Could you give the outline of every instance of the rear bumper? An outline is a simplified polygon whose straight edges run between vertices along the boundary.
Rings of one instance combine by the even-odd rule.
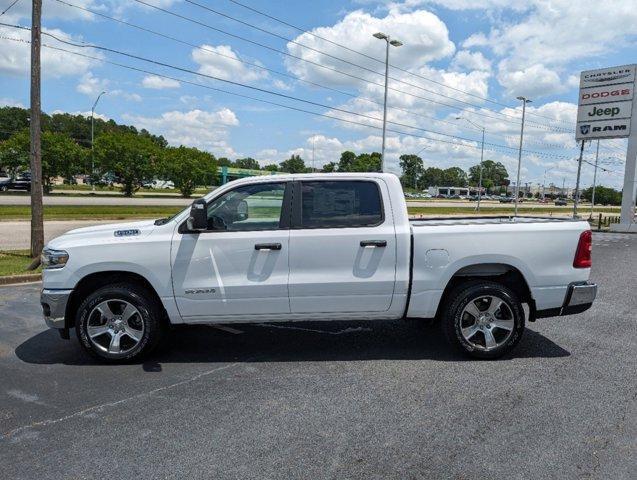
[[[592,305],[596,297],[597,291],[597,285],[590,282],[576,282],[570,284],[562,306],[560,307],[537,311],[535,317],[540,318],[558,316],[577,314],[588,310]]]
[[[58,329],[65,329],[65,316],[67,304],[73,290],[43,289],[41,293],[41,303],[43,310],[43,314],[46,325],[51,328]]]

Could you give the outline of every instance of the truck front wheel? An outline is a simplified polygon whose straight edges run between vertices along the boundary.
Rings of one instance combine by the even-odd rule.
[[[525,316],[521,302],[515,293],[503,285],[492,281],[469,281],[455,288],[447,298],[442,321],[445,334],[450,343],[464,353],[475,358],[491,359],[500,357],[515,347],[520,340],[525,327]]]
[[[81,344],[88,353],[101,360],[113,363],[138,359],[152,351],[160,341],[162,330],[162,312],[151,293],[139,286],[124,283],[103,287],[88,295],[81,304],[76,315],[76,333]]]

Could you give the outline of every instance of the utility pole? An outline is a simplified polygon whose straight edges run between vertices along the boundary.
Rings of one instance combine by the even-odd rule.
[[[524,130],[525,114],[526,104],[532,101],[522,96],[516,98],[521,101],[523,106],[522,113],[522,119],[520,136],[519,153],[517,173],[517,177],[515,193],[515,216],[517,217],[518,213],[519,193],[520,178],[521,164],[523,141]]]
[[[41,22],[42,0],[32,0],[31,54],[30,114],[30,159],[31,181],[31,234],[30,253],[34,260],[28,269],[35,269],[40,263],[39,258],[44,246],[43,205],[42,171],[41,154],[41,66],[40,59],[41,37]]]
[[[91,175],[91,179],[92,191],[95,191],[95,177],[94,154],[94,115],[97,104],[102,95],[107,94],[103,90],[98,96],[93,105],[91,111]]]
[[[596,156],[594,172],[594,176],[592,189],[591,206],[590,214],[589,218],[592,218],[595,201],[596,179],[597,171],[598,167],[599,149],[600,145],[600,141],[598,138],[597,143],[596,152]]]
[[[383,114],[382,139],[381,162],[381,172],[385,172],[385,155],[386,133],[387,100],[388,92],[388,82],[389,60],[389,46],[399,47],[403,45],[399,40],[391,40],[389,35],[387,35],[381,32],[378,32],[372,35],[377,39],[386,40],[385,73],[384,95]]]
[[[582,140],[581,144],[577,175],[576,184],[574,193],[573,197],[574,201],[573,210],[573,218],[577,218],[577,211],[579,196],[579,189],[581,173],[581,169],[583,157],[584,143],[586,141]]]

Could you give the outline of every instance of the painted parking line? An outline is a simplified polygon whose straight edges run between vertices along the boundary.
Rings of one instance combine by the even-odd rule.
[[[214,325],[213,327],[219,330],[234,334],[240,334],[245,333],[241,330],[240,330],[230,327],[222,325]]]

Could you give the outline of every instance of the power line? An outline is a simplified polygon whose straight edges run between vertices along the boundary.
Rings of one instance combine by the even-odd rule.
[[[337,116],[309,110],[264,99],[222,89],[166,75],[140,68],[69,50],[44,44],[44,47],[82,57],[128,69],[143,73],[181,82],[195,86],[276,106],[296,111],[373,129],[381,130],[381,127],[342,118]],[[478,148],[477,141],[456,136],[405,125],[405,127],[424,131],[428,133],[452,138],[457,141],[440,139],[394,129],[386,129],[392,133],[419,138],[435,142],[444,143],[463,147]],[[515,148],[486,142],[485,146],[494,151],[507,150],[518,150]],[[206,75],[151,60],[145,60],[156,64],[206,77]],[[522,150],[528,154],[558,158],[571,158],[567,156]],[[93,45],[78,45],[59,39],[52,34],[47,35],[66,44],[78,47],[99,48]],[[3,39],[29,44],[30,42],[22,39],[0,36]],[[374,117],[369,117],[353,112],[346,112],[377,121],[381,120]],[[286,95],[287,98],[308,103],[314,103],[309,101]],[[1,25],[28,30],[28,28],[24,27],[0,23]],[[267,90],[247,86],[250,88],[266,92]],[[142,58],[127,54],[123,54],[135,58]],[[270,92],[280,96],[285,95]],[[229,81],[224,81],[228,83],[237,83]],[[471,143],[457,143],[459,141]],[[99,47],[105,49],[107,47]]]
[[[241,36],[210,25],[200,21],[161,7],[146,2],[142,0],[133,0],[138,3],[167,14],[240,40],[313,65],[361,81],[380,87],[384,88],[384,84],[378,83],[362,77],[316,62]],[[480,113],[478,115],[500,121],[506,121],[519,125],[518,117],[504,113],[492,110],[433,91],[424,88],[420,86],[403,81],[394,77],[389,77],[393,80],[427,92],[437,96],[445,97],[457,102],[480,109],[486,110],[490,112],[517,121],[506,120]],[[459,106],[435,100],[392,87],[388,87],[389,90],[423,100],[432,103],[455,109],[461,108]],[[564,133],[570,133],[572,132],[561,127],[554,127],[534,122],[526,121],[527,125],[537,128],[558,131]],[[343,59],[339,60],[378,75],[384,75],[380,73],[368,68]],[[243,24],[247,23],[224,14],[226,17],[231,18]],[[207,7],[196,4],[201,7],[216,13],[217,12]],[[337,57],[318,51],[321,53],[336,58]],[[269,33],[280,38],[280,36],[271,32]],[[293,42],[293,40],[282,37],[288,41]],[[262,30],[259,26],[254,28]]]
[[[17,4],[20,0],[14,0],[11,4],[6,7],[0,14],[0,16],[1,16],[7,13],[11,8]]]
[[[384,65],[384,61],[375,57],[351,48],[338,42],[331,40],[288,22],[236,0],[227,0],[230,2],[260,15],[275,21],[289,27],[312,36],[321,40],[362,56]],[[404,69],[393,64],[389,65],[395,69],[451,90],[489,102],[493,104],[508,108],[513,108],[509,105],[461,89],[450,86],[420,74]],[[529,112],[528,114],[553,121],[568,124],[572,123],[565,120],[561,120],[535,113]],[[196,3],[189,0],[185,0],[189,3]]]

